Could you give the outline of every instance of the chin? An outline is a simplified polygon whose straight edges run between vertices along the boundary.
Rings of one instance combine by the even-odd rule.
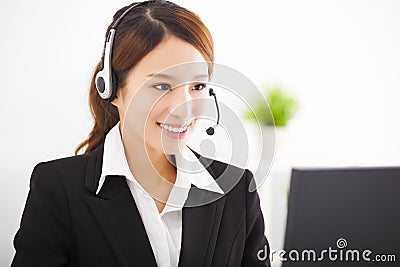
[[[179,154],[181,150],[185,147],[187,143],[186,140],[180,140],[182,141],[174,142],[164,142],[164,144],[162,144],[160,150],[164,152],[162,153],[169,154]]]

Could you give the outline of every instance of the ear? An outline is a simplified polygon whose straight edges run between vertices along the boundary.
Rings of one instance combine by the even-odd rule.
[[[117,107],[121,106],[120,105],[120,101],[121,97],[119,97],[121,93],[121,90],[117,90],[114,100],[111,101],[111,105],[112,104]]]
[[[121,92],[121,90],[118,90],[118,83],[117,76],[116,76],[114,71],[112,71],[112,86],[113,88],[111,98],[112,99],[111,103],[116,106],[118,107],[120,105],[118,105],[119,103],[118,96]]]

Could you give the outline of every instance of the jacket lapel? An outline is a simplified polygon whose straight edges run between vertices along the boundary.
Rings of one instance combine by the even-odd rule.
[[[221,201],[214,201],[205,205],[187,206],[183,207],[182,212],[182,236],[181,249],[178,266],[210,266],[215,247],[223,209],[225,202],[225,198],[221,198]],[[194,198],[196,203],[200,203],[197,201],[200,197],[205,203],[209,202],[206,195],[209,193],[204,194],[205,191],[194,186],[190,189],[187,202],[191,202]],[[210,194],[217,194],[219,193],[210,192]]]
[[[192,185],[182,211],[182,239],[180,256],[178,266],[210,266],[212,261],[213,252],[215,249],[217,238],[226,198],[221,196],[221,194],[198,188],[196,186]],[[189,147],[209,173],[216,179],[216,176],[211,167],[212,159],[206,158],[197,153]]]
[[[147,236],[145,228],[138,209],[132,196],[124,176],[115,176],[107,178],[97,196],[94,193],[96,190],[101,172],[103,148],[103,143],[89,154],[85,186],[93,194],[85,195],[85,199],[93,213],[95,219],[101,228],[120,266],[157,266],[150,242]]]
[[[102,230],[120,266],[157,266],[150,242],[138,209],[127,184],[124,176],[113,176],[106,179],[98,195],[95,195],[101,173],[104,142],[89,154],[85,183],[85,187],[92,193],[84,196],[97,222]],[[182,211],[182,236],[179,266],[188,266],[200,263],[202,267],[211,265],[212,256],[215,246],[225,200],[224,196],[218,201],[212,201],[219,198],[220,194],[192,186]],[[205,157],[201,159],[199,154],[193,152],[214,178],[216,177]],[[202,205],[197,203],[209,203]]]

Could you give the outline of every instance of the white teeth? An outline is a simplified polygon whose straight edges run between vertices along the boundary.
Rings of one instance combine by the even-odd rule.
[[[182,127],[184,128],[180,128],[164,125],[166,124],[161,124],[160,122],[160,126],[164,128],[164,129],[175,133],[182,132],[186,130],[188,126]]]

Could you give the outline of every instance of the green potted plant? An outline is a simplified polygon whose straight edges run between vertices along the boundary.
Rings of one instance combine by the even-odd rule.
[[[260,123],[262,137],[261,141],[262,153],[262,158],[272,158],[274,155],[279,157],[286,143],[285,139],[287,134],[285,129],[290,120],[293,118],[299,109],[299,105],[297,100],[278,85],[272,86],[264,86],[262,93],[265,99],[257,99],[249,106],[253,109],[245,111],[243,118]]]
[[[280,127],[286,126],[290,120],[294,117],[299,108],[299,105],[296,99],[288,94],[277,85],[270,87],[264,87],[263,93],[266,99],[257,99],[254,104],[250,106],[254,109],[252,110],[247,110],[244,115],[245,118],[251,120],[256,121],[258,120],[261,125],[264,125]],[[269,109],[266,104],[266,100],[269,103]]]

